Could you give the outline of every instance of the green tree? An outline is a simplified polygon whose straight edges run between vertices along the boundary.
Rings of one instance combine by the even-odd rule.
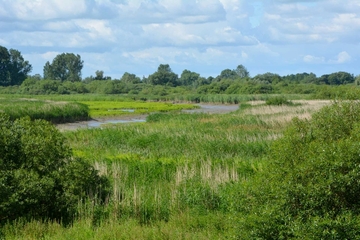
[[[176,86],[176,83],[178,79],[178,75],[172,72],[172,71],[169,65],[167,64],[160,64],[158,68],[157,72],[156,72],[149,76],[148,81],[150,84],[155,85],[159,85]]]
[[[51,64],[47,61],[44,67],[44,79],[48,79],[66,81],[70,81],[74,82],[77,81],[81,81],[81,71],[83,67],[83,62],[81,59],[80,55],[76,55],[72,53],[64,53],[57,55],[53,60]]]
[[[31,121],[29,117],[11,121],[9,120],[9,116],[0,113],[0,224],[9,221],[19,218],[38,219],[54,219],[65,222],[70,221],[75,211],[79,200],[87,198],[87,193],[92,193],[94,197],[101,199],[106,196],[108,187],[107,179],[99,176],[96,170],[92,166],[80,159],[72,157],[71,149],[65,143],[65,139],[55,126],[44,120],[39,120]]]
[[[186,69],[184,69],[178,81],[179,83],[179,85],[189,86],[190,85],[194,85],[196,81],[200,78],[200,74],[199,74],[195,72],[190,71]]]
[[[258,82],[256,83],[269,84],[273,83],[275,84],[281,81],[281,76],[275,73],[266,72],[268,73],[260,74],[256,75],[253,79],[253,81]]]
[[[10,55],[6,47],[0,46],[0,86],[7,86],[11,84],[10,74],[8,70],[10,59]]]
[[[250,77],[249,71],[242,65],[238,65],[236,69],[234,70],[239,77],[242,78]]]
[[[221,79],[219,80],[224,79],[234,79],[238,77],[238,75],[235,70],[228,69],[224,69],[217,78]]]
[[[328,84],[333,85],[339,85],[352,83],[355,81],[355,77],[351,74],[346,72],[340,72],[333,73],[328,76]]]
[[[32,67],[27,60],[26,62],[18,50],[13,49],[7,50],[7,48],[0,46],[0,85],[5,86],[16,85],[20,85],[27,77],[28,73],[31,73]]]
[[[95,78],[93,79],[98,80],[105,80],[104,75],[104,71],[97,70],[95,73]]]
[[[140,78],[135,75],[136,74],[131,74],[127,72],[125,72],[121,78],[120,80],[125,83],[130,83],[134,84],[141,83],[141,82]]]

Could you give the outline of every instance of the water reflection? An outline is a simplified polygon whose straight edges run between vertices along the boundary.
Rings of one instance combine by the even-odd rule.
[[[101,125],[108,124],[126,123],[147,122],[146,121],[145,119],[131,119],[127,120],[108,120],[100,121],[102,122],[92,120],[92,121],[87,122],[87,127],[92,128],[100,127]]]

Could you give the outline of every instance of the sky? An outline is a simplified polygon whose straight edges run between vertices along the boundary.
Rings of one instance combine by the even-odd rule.
[[[268,72],[284,75],[308,72],[313,72],[318,76],[340,71],[345,71],[355,75],[360,75],[360,0],[0,0],[0,46],[19,50],[25,59],[29,61],[33,67],[31,74],[43,74],[43,68],[47,60],[51,63],[55,56],[62,53],[70,53],[79,54],[84,62],[82,73],[83,78],[94,75],[97,70],[105,71],[103,75],[118,79],[126,72],[146,77],[155,72],[160,64],[169,64],[172,70],[180,76],[185,69],[199,73],[202,77],[218,76],[223,69],[234,69],[241,64],[247,68],[251,76]]]

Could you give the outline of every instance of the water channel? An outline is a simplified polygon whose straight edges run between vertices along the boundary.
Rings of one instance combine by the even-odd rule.
[[[118,116],[111,118],[101,119],[97,119],[86,121],[72,123],[58,124],[57,126],[59,130],[63,131],[70,130],[74,130],[82,128],[95,128],[100,127],[105,124],[110,124],[131,123],[135,123],[146,122],[147,113],[142,115],[132,115]],[[231,112],[236,111],[239,107],[239,105],[224,105],[202,104],[197,104],[200,108],[189,110],[183,110],[183,112],[188,113],[201,113],[218,114],[222,114]]]

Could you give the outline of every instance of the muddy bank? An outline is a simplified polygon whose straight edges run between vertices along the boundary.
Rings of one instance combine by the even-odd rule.
[[[148,114],[136,115],[130,115],[118,116],[114,117],[102,118],[93,119],[88,121],[84,121],[72,123],[60,124],[56,124],[57,128],[61,131],[74,130],[84,128],[94,128],[99,127],[104,124],[128,123],[145,122]],[[218,114],[222,114],[231,112],[236,111],[239,107],[239,105],[223,105],[201,104],[196,104],[201,108],[189,110],[183,110],[183,112],[190,113],[201,113]]]

